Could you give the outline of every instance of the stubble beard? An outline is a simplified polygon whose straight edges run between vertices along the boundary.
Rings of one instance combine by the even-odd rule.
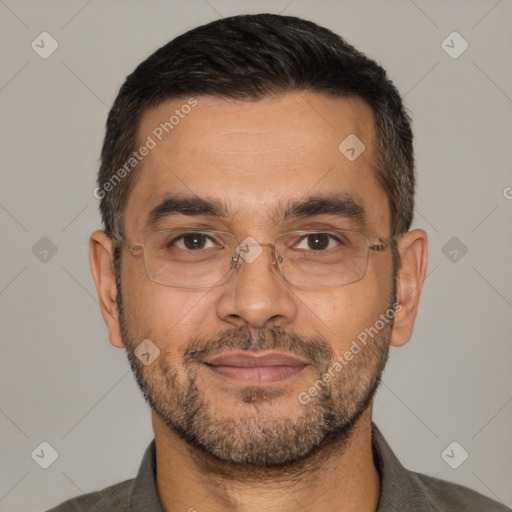
[[[344,450],[349,443],[357,421],[370,405],[378,388],[387,361],[393,321],[389,323],[380,331],[327,383],[321,377],[334,365],[335,358],[328,344],[322,338],[307,338],[278,327],[265,328],[257,331],[244,327],[232,328],[210,339],[195,339],[188,345],[180,369],[170,359],[164,350],[150,366],[144,366],[134,353],[137,344],[131,335],[122,303],[120,278],[116,275],[118,309],[121,332],[130,365],[140,389],[150,406],[173,432],[208,457],[231,464],[257,468],[286,468],[313,456],[327,446],[336,445],[337,450]],[[324,382],[307,404],[300,403],[297,396],[287,398],[296,402],[297,412],[293,418],[280,417],[272,411],[272,401],[282,398],[282,389],[268,388],[240,387],[239,400],[247,405],[247,414],[239,417],[228,417],[216,411],[213,402],[207,400],[207,393],[199,387],[197,371],[199,357],[228,349],[253,351],[273,349],[291,352],[308,358],[316,372],[316,378],[304,384],[304,392],[317,381]],[[394,294],[390,303],[394,304]]]
[[[389,333],[381,331],[328,383],[321,378],[334,361],[321,365],[314,380],[305,384],[305,391],[316,382],[322,382],[316,388],[319,393],[306,404],[301,404],[296,396],[288,398],[295,401],[298,412],[293,419],[285,418],[271,412],[273,400],[279,399],[283,393],[272,388],[240,387],[239,400],[247,404],[248,412],[241,417],[226,417],[215,410],[214,402],[207,400],[206,394],[197,384],[197,366],[189,366],[184,380],[179,378],[177,368],[170,364],[163,353],[149,366],[144,366],[134,354],[136,345],[130,337],[124,321],[123,338],[126,345],[128,359],[137,382],[147,402],[171,430],[191,445],[225,462],[261,467],[284,466],[309,456],[323,444],[335,442],[339,449],[343,449],[349,442],[355,423],[370,404],[380,383],[388,355]],[[270,342],[256,342],[259,348],[255,349],[252,342],[250,350],[273,348],[283,349],[282,340],[295,337],[278,328],[267,328],[258,339]],[[221,340],[230,339],[239,348],[247,345],[247,329],[237,328],[223,333]]]

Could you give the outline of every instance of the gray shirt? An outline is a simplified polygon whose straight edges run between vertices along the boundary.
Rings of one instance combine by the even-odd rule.
[[[381,492],[377,512],[436,512],[440,511],[461,512],[505,512],[511,509],[468,488],[404,469],[374,423],[372,425],[372,446],[375,464],[380,476],[381,484]],[[47,512],[164,512],[157,493],[155,481],[156,469],[156,454],[154,439],[146,449],[136,478],[119,483],[99,491],[83,495],[65,502]],[[200,506],[196,503],[196,508],[200,511]],[[194,511],[193,502],[190,509]]]

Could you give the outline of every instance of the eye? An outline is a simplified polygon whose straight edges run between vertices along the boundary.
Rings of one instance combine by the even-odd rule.
[[[296,247],[298,249],[305,250],[320,251],[324,251],[328,249],[331,249],[339,245],[344,245],[343,241],[337,237],[331,234],[327,233],[310,233],[300,238],[299,242]]]
[[[217,247],[216,240],[210,236],[204,233],[198,232],[192,232],[181,235],[170,241],[169,240],[168,246],[193,251],[202,250]]]

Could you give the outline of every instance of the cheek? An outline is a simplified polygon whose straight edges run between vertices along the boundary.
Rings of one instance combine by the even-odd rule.
[[[374,325],[380,314],[386,312],[391,287],[389,283],[385,285],[375,280],[374,276],[368,275],[362,281],[340,288],[319,292],[314,295],[304,295],[301,299],[304,305],[304,314],[308,325],[312,326],[316,334],[323,336],[337,354],[346,350],[362,331]]]
[[[168,351],[175,352],[182,350],[191,339],[197,334],[200,323],[199,319],[205,318],[208,307],[206,298],[207,290],[186,290],[163,286],[150,281],[144,270],[126,266],[126,272],[122,273],[122,291],[125,321],[130,335],[135,344],[145,339],[149,339],[161,349]]]

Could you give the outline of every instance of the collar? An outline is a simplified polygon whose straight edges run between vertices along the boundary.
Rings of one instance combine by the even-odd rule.
[[[372,422],[372,449],[375,466],[379,474],[381,487],[379,502],[376,512],[396,512],[396,510],[407,510],[416,493],[416,489],[412,482],[408,472],[400,462],[384,438],[382,434],[376,425]],[[423,509],[418,502],[415,512],[422,512],[426,509]]]
[[[415,487],[407,471],[402,465],[393,452],[376,425],[372,422],[372,450],[375,465],[380,477],[381,489],[378,507],[376,512],[393,512],[397,510],[404,510],[404,506],[409,503],[411,499],[415,494]],[[165,512],[161,505],[156,487],[156,444],[154,438],[145,451],[138,473],[131,486],[129,498],[130,511],[137,512],[141,510],[148,512]]]

